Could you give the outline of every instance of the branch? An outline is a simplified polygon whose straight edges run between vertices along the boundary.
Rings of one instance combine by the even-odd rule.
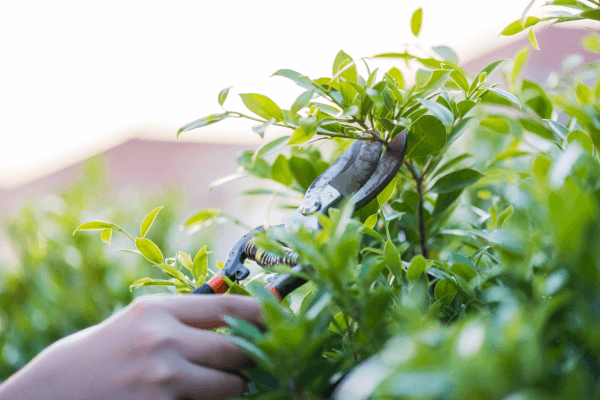
[[[421,252],[424,258],[428,259],[428,251],[426,245],[427,238],[426,237],[424,215],[424,195],[422,183],[423,183],[423,176],[418,174],[411,162],[404,163],[416,182],[418,197],[419,195],[418,216],[419,226],[420,240]]]
[[[341,314],[343,315],[347,330],[348,336],[349,341],[353,344],[354,344],[352,328],[350,326],[348,318],[346,314],[345,313]],[[358,363],[358,360],[359,362],[358,356],[354,350],[352,350],[353,357],[355,362]]]

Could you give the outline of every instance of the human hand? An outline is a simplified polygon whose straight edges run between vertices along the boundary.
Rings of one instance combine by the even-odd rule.
[[[156,295],[141,297],[103,322],[57,341],[42,352],[29,363],[0,386],[0,399],[181,399],[223,399],[242,395],[244,380],[234,373],[247,365],[249,361],[241,349],[220,334],[207,330],[225,325],[222,317],[230,315],[256,323],[260,317],[259,305],[253,298],[234,295]]]

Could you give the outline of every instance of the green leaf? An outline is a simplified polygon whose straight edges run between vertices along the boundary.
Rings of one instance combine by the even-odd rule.
[[[416,73],[415,80],[416,78],[416,87],[419,88],[424,88],[431,79],[433,74],[432,70],[428,68],[419,68]]]
[[[477,103],[471,100],[462,100],[457,104],[457,108],[460,116],[463,117],[474,107]]]
[[[209,186],[209,192],[210,192],[217,187],[229,182],[248,176],[248,175],[241,173],[235,173],[237,174],[232,174],[215,180],[210,183]]]
[[[475,266],[469,257],[464,256],[460,254],[452,252],[450,252],[449,255],[449,262],[454,263],[462,263],[469,266],[473,269],[475,270]]]
[[[140,235],[143,239],[150,228],[154,221],[157,215],[163,207],[164,206],[161,206],[149,212],[145,217],[140,227]]]
[[[588,11],[592,9],[578,0],[553,0],[549,2],[546,4],[551,5],[562,6],[576,9],[577,10],[584,11]]]
[[[448,136],[447,142],[448,146],[451,144],[463,134],[466,130],[471,120],[473,120],[473,117],[469,117],[465,118],[462,118],[452,129]]]
[[[384,189],[377,197],[377,200],[381,208],[382,207],[388,202],[392,195],[397,183],[397,178],[395,177]],[[372,228],[372,226],[369,227]],[[365,224],[368,226],[366,223]]]
[[[502,31],[501,35],[506,36],[510,36],[520,32],[524,29],[523,25],[521,20],[517,20],[509,25]]]
[[[553,108],[552,101],[548,97],[543,88],[538,84],[532,81],[523,78],[522,87],[522,91],[525,102],[541,119],[551,119]]]
[[[264,138],[264,134],[268,128],[269,128],[276,122],[276,118],[270,118],[262,124],[252,126],[252,131],[259,135],[262,138]]]
[[[448,193],[443,193],[438,196],[434,209],[433,216],[434,217],[441,215],[450,208],[455,201],[459,198],[463,189]]]
[[[166,280],[146,278],[143,278],[136,281],[132,284],[130,286],[130,291],[131,291],[140,287],[147,286],[175,286],[174,282],[170,280]]]
[[[171,265],[162,263],[156,263],[155,266],[161,269],[168,276],[177,280],[180,280],[182,284],[186,284],[183,282],[186,282],[186,277],[178,269]],[[175,283],[177,287],[177,282],[175,282]]]
[[[285,77],[296,82],[299,78],[304,76],[304,75],[296,71],[289,69],[281,69],[272,74],[272,76],[280,76]]]
[[[569,144],[576,142],[584,149],[590,152],[594,151],[593,150],[593,143],[590,137],[584,132],[580,130],[575,130],[568,134],[567,140]]]
[[[304,92],[299,96],[298,97],[293,104],[290,111],[293,113],[298,113],[298,112],[309,104],[315,92],[311,90],[307,90],[309,91]]]
[[[549,125],[553,132],[555,132],[559,138],[560,137],[564,141],[569,133],[569,130],[564,126],[557,122],[549,119],[544,119]]]
[[[461,277],[467,281],[468,282],[472,279],[477,276],[477,272],[470,266],[463,263],[454,263],[450,269],[452,273]]]
[[[523,25],[521,18],[518,20],[512,23],[507,27],[504,30],[500,35],[506,36],[510,36],[518,33],[536,24],[542,20],[536,17],[528,17]]]
[[[370,330],[374,330],[382,321],[386,316],[386,310],[388,309],[392,299],[388,293],[382,292],[375,292],[368,298],[366,306],[361,310],[362,314],[362,321]]]
[[[373,214],[366,219],[364,225],[371,229],[373,229],[377,222],[378,216],[378,214]]]
[[[520,125],[526,130],[534,133],[540,136],[548,139],[552,139],[552,135],[548,128],[534,119],[528,119],[520,118],[519,121]]]
[[[197,282],[201,277],[205,277],[207,273],[208,269],[208,256],[211,252],[207,252],[207,247],[205,244],[198,252],[195,257],[193,262],[192,271],[192,275]]]
[[[446,306],[450,305],[455,296],[457,292],[457,288],[455,284],[452,280],[448,279],[443,279],[437,283],[434,290],[434,294],[437,299],[443,299]]]
[[[264,351],[254,344],[248,341],[238,337],[232,336],[228,336],[227,339],[231,341],[235,344],[239,346],[255,361],[264,368],[268,370],[273,370],[275,367],[273,363],[268,356]]]
[[[521,74],[523,70],[526,65],[528,59],[529,47],[525,47],[516,54],[518,55],[515,56],[513,69],[510,76],[511,82],[515,82]]]
[[[224,322],[228,324],[232,329],[234,334],[247,340],[251,341],[255,341],[259,340],[263,337],[263,333],[257,328],[253,325],[241,319],[227,315],[223,317]]]
[[[575,93],[578,100],[580,102],[583,104],[587,104],[590,103],[591,92],[590,91],[589,87],[582,83],[578,81],[577,81],[575,85]]]
[[[444,84],[453,72],[453,69],[448,70],[444,69],[437,69],[435,70],[430,70],[431,72],[428,79],[425,83],[419,82],[419,77],[417,77],[417,88],[420,92],[419,94],[422,98],[434,92],[444,85]],[[426,79],[426,73],[422,72],[422,80]],[[426,70],[421,69],[420,71],[424,71]]]
[[[409,158],[424,156],[435,153],[443,149],[446,143],[446,129],[440,120],[433,116],[429,115],[425,115],[413,123],[408,133],[408,149],[406,157]]]
[[[467,168],[468,169],[463,169],[452,172],[438,179],[430,190],[432,192],[442,194],[457,191],[465,188],[475,183],[485,175],[475,170]]]
[[[598,8],[598,9],[586,11],[580,14],[579,16],[584,18],[600,21],[600,8]]]
[[[398,89],[404,89],[405,84],[402,72],[398,69],[398,68],[394,67],[387,72],[389,75],[397,85]]]
[[[364,224],[361,228],[362,233],[366,234],[382,242],[383,243],[385,242],[383,238],[377,232],[371,228],[365,225]]]
[[[130,285],[130,290],[131,292],[133,288],[136,288],[141,286],[145,283],[153,281],[152,280],[151,278],[145,277],[147,278],[142,278],[136,281]]]
[[[179,129],[177,133],[177,137],[179,137],[180,133],[188,131],[202,127],[207,126],[231,117],[230,113],[221,113],[219,114],[214,114],[207,116],[191,122],[185,125]]]
[[[529,38],[530,42],[532,45],[536,50],[540,50],[539,45],[535,36],[533,29],[530,29],[529,32]]]
[[[411,30],[414,36],[418,36],[420,32],[422,23],[422,8],[418,8],[413,14],[411,20]]]
[[[293,177],[300,186],[306,191],[312,183],[317,177],[316,172],[312,163],[306,159],[300,157],[292,156],[289,160],[289,166],[291,173]]]
[[[332,70],[333,77],[338,85],[341,96],[344,104],[351,105],[358,92],[352,85],[358,83],[358,74],[356,66],[350,56],[340,49],[335,59]],[[332,97],[334,92],[332,90]]]
[[[523,25],[527,22],[527,15],[529,12],[531,8],[536,1],[537,0],[530,0],[528,4],[523,11],[521,17],[521,21]]]
[[[277,151],[281,149],[286,146],[291,136],[283,136],[276,139],[264,145],[256,150],[252,158],[253,162],[257,159],[264,157]]]
[[[329,326],[329,330],[342,336],[344,336],[347,332],[347,327],[344,316],[343,312],[340,312],[335,316],[333,320],[337,323],[337,325],[332,322]]]
[[[79,225],[75,230],[73,234],[80,230],[103,230],[109,228],[114,228],[116,229],[114,224],[110,223],[97,221],[92,221],[94,222],[90,222]]]
[[[458,64],[459,60],[457,54],[450,47],[446,46],[435,46],[431,49],[440,56],[444,60],[450,62],[454,64]]]
[[[361,250],[361,253],[368,252],[372,252],[381,255],[383,255],[383,251],[379,249],[368,247],[366,247]]]
[[[178,279],[174,279],[174,284],[177,292],[180,293],[191,293],[192,290],[185,282]]]
[[[246,107],[252,112],[268,121],[269,119],[274,118],[279,122],[283,122],[284,120],[283,112],[279,106],[266,96],[260,94],[250,93],[239,94]]]
[[[310,101],[309,106],[313,106],[317,108],[325,113],[328,113],[333,115],[338,113],[341,111],[335,107],[330,105],[317,102],[311,102]]]
[[[325,94],[322,89],[317,83],[312,81],[306,76],[295,71],[288,69],[280,69],[271,76],[281,76],[289,79],[295,82],[297,85],[306,89],[313,90],[322,95],[326,95]]]
[[[377,90],[368,88],[365,92],[366,92],[367,96],[372,100],[376,108],[379,109],[383,108],[385,106],[385,102],[383,97],[381,93]]]
[[[332,68],[332,77],[336,75],[346,66],[354,60],[346,53],[341,49],[337,54],[334,61]],[[356,72],[356,68],[354,65],[350,67],[345,71],[341,73],[343,74],[350,69],[354,69],[354,72]],[[357,82],[357,79],[354,79],[353,82]],[[354,74],[351,72],[352,76]]]
[[[313,117],[303,117],[298,119],[298,121],[300,128],[307,132],[314,134],[317,130],[318,124],[317,118]]]
[[[284,185],[289,186],[292,182],[293,177],[291,172],[287,158],[283,155],[279,154],[271,168],[271,179]]]
[[[482,126],[498,132],[505,133],[509,133],[510,129],[509,123],[505,119],[501,117],[496,116],[492,116],[487,118],[480,121],[480,126]]]
[[[135,242],[135,246],[146,259],[154,263],[160,264],[164,261],[162,253],[156,244],[154,244],[151,240],[144,238],[136,238]]]
[[[112,235],[112,230],[111,228],[107,228],[101,231],[101,240],[107,244],[110,245],[110,243]]]
[[[478,76],[484,73],[485,73],[487,78],[491,78],[490,77],[505,60],[499,60],[493,62],[488,65],[483,69],[482,70]]]
[[[310,306],[306,312],[305,317],[309,320],[313,320],[317,318],[330,304],[333,297],[333,293],[328,290],[320,290],[315,296],[315,300],[311,301]]]
[[[77,231],[83,230],[102,230],[110,228],[120,232],[124,234],[133,241],[135,241],[135,239],[119,226],[115,224],[107,222],[97,221],[85,223],[78,226],[73,233],[74,236]]]
[[[195,214],[184,222],[184,227],[188,228],[193,225],[202,224],[208,221],[216,219],[221,213],[221,210],[216,208],[210,208],[199,211]]]
[[[178,257],[180,261],[186,269],[193,273],[193,262],[190,255],[186,253],[179,251],[178,253]]]
[[[492,163],[504,160],[523,156],[528,156],[532,153],[525,151],[513,149],[511,149],[500,153],[496,156],[492,162]]]
[[[418,279],[425,271],[427,267],[426,259],[421,255],[417,255],[412,259],[409,267],[407,273],[407,278],[410,280]]]
[[[444,64],[443,67],[446,69],[451,69],[452,71],[450,75],[450,77],[466,94],[469,90],[469,84],[467,79],[463,73],[458,69],[454,68],[453,66],[449,66]]]
[[[291,145],[299,145],[304,143],[308,141],[315,135],[316,131],[314,130],[307,132],[303,129],[301,128],[297,128],[293,133],[290,139],[288,144]]]
[[[510,93],[498,88],[488,88],[489,91],[508,100],[513,103],[519,106],[519,108],[521,107],[521,103],[519,101],[515,96]]]
[[[228,95],[231,86],[221,90],[218,95],[218,102],[222,107]]]
[[[384,249],[384,254],[386,261],[386,263],[394,265],[400,265],[401,263],[401,257],[399,252],[395,245],[394,245],[390,239],[388,239],[385,244]]]
[[[434,171],[433,175],[436,176],[441,174],[449,169],[455,165],[468,158],[473,157],[470,153],[464,153],[449,160],[442,165]]]
[[[418,99],[419,102],[428,109],[430,113],[442,122],[448,131],[452,127],[454,123],[454,116],[451,111],[439,103],[430,100],[422,99]]]

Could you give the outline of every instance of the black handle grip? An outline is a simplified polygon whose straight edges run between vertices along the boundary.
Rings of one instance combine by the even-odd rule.
[[[295,275],[286,274],[282,274],[277,276],[265,286],[272,292],[281,300],[287,296],[290,293],[308,281],[302,278]],[[298,273],[303,271],[301,264],[296,266],[291,270]]]

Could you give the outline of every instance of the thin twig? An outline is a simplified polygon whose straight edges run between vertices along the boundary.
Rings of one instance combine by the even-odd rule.
[[[351,329],[347,315],[344,313],[343,312],[344,320],[346,325],[349,341],[353,344],[354,342],[352,329]],[[353,357],[355,362],[358,363],[359,359],[358,360],[358,356],[354,350],[352,350]]]
[[[423,182],[423,176],[418,174],[411,162],[404,163],[415,181],[417,188],[417,192],[419,197],[418,214],[421,252],[424,258],[428,259],[428,251],[426,245],[427,238],[426,237],[424,215],[424,193],[422,184]]]

